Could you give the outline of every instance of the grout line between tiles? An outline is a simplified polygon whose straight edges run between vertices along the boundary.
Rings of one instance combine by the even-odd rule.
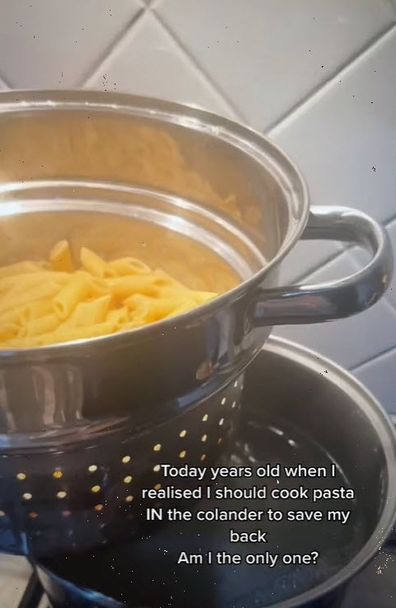
[[[351,368],[350,367],[350,371],[354,373],[361,370],[363,368],[374,361],[391,353],[396,350],[396,346],[393,346],[386,349],[367,359],[355,366]]]
[[[0,74],[0,84],[1,84],[6,88],[11,89],[12,87],[10,83],[5,79],[3,75]]]
[[[386,228],[388,228],[392,227],[392,226],[396,221],[396,215],[394,216],[390,219],[386,221],[386,225],[385,223]]]
[[[389,307],[390,305],[392,309],[396,314],[396,304],[394,304],[392,300],[390,298],[386,297],[387,303],[388,301]]]
[[[341,250],[334,254],[332,254],[324,260],[323,260],[315,266],[311,268],[307,271],[300,275],[297,275],[293,282],[294,286],[295,285],[303,281],[307,280],[309,281],[311,276],[321,269],[325,269],[328,265],[335,261],[338,257],[342,256],[345,252],[350,250],[354,246],[346,246]]]
[[[218,97],[233,117],[241,122],[247,123],[248,122],[246,118],[239,109],[218,86],[206,71],[184,45],[180,38],[177,35],[170,27],[158,14],[155,10],[151,10],[152,13],[156,20],[162,28],[172,39],[177,45],[197,71],[198,71],[206,83]]]
[[[91,79],[99,73],[103,65],[116,51],[129,33],[132,28],[143,16],[147,12],[148,8],[147,6],[143,6],[126,24],[121,32],[117,36],[102,52],[99,58],[95,63],[94,67],[89,68],[84,76],[80,80],[77,85],[80,88],[85,87]]]
[[[267,136],[273,136],[274,132],[280,127],[284,127],[289,121],[294,119],[299,112],[305,110],[305,106],[314,100],[314,98],[332,87],[335,81],[346,74],[354,65],[358,63],[368,55],[387,38],[392,36],[396,29],[396,23],[393,23],[376,36],[370,39],[365,46],[356,53],[347,59],[347,61],[340,65],[338,70],[322,83],[320,83],[289,109],[279,118],[274,121],[270,126],[266,127],[265,132]]]

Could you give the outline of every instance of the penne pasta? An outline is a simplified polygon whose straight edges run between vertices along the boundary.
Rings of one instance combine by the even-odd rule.
[[[86,327],[95,324],[101,323],[105,321],[112,297],[111,295],[105,295],[101,297],[87,302],[80,302],[65,323],[68,327]]]
[[[60,321],[57,315],[53,313],[51,313],[29,321],[21,327],[18,333],[18,338],[35,336],[48,333],[55,330],[59,325]]]
[[[128,308],[125,306],[123,307],[118,309],[110,310],[107,314],[106,321],[116,324],[119,327],[124,324],[129,322]]]
[[[114,324],[105,322],[105,323],[85,327],[65,329],[61,329],[36,336],[18,337],[14,339],[10,339],[5,342],[8,347],[19,348],[29,348],[39,346],[43,346],[65,342],[91,338],[114,333],[117,330]]]
[[[155,269],[153,273],[157,278],[162,280],[161,284],[165,286],[166,285],[176,287],[184,291],[189,289],[186,287],[181,283],[172,277],[167,273],[161,269],[157,268],[158,269]]]
[[[128,276],[116,278],[109,281],[110,286],[113,294],[120,300],[127,298],[132,294],[157,295],[161,286],[161,279],[153,275],[137,275],[135,276]]]
[[[159,320],[169,315],[180,306],[182,302],[180,299],[172,298],[160,298],[160,299],[144,297],[139,294],[136,294],[125,300],[125,304],[134,311],[133,317],[142,318],[149,323]]]
[[[82,327],[68,328],[66,329],[62,328],[44,338],[44,342],[47,344],[64,341],[84,339],[114,333],[116,330],[116,325],[113,323],[105,321],[105,322]]]
[[[74,269],[71,253],[68,241],[63,240],[57,243],[53,248],[50,253],[50,262],[53,269],[57,271],[72,272]]]
[[[121,325],[118,331],[124,331],[134,329],[145,326],[145,322],[142,320],[135,320],[133,321],[129,321]]]
[[[130,330],[190,311],[216,297],[217,293],[191,290],[161,269],[152,270],[144,262],[132,257],[125,257],[107,262],[90,249],[82,248],[80,254],[81,268],[74,268],[70,247],[68,241],[59,241],[49,253],[49,262],[20,262],[0,268],[0,347],[11,348],[31,348],[103,336]]]
[[[88,280],[81,274],[73,276],[69,281],[59,292],[53,300],[53,309],[60,319],[65,319],[72,313],[77,304],[88,296],[90,292],[90,288]]]
[[[22,312],[22,318],[28,321],[37,319],[48,314],[53,311],[51,301],[47,299],[43,299],[32,303],[25,306]]]
[[[117,276],[121,276],[133,274],[150,274],[150,268],[146,264],[141,261],[131,257],[120,258],[120,259],[109,262],[109,266],[114,272]]]
[[[0,314],[0,327],[8,323],[22,323],[23,319],[27,319],[28,311],[29,306],[33,306],[34,304],[31,305],[27,304],[23,304],[15,307]]]
[[[100,278],[95,276],[93,276],[84,270],[80,270],[75,273],[82,276],[84,276],[89,285],[89,287],[93,297],[98,295],[98,297],[102,295],[111,294],[111,289],[106,280]]]
[[[38,270],[33,273],[21,274],[12,277],[10,276],[0,279],[0,293],[4,294],[5,293],[12,290],[24,290],[34,285],[41,284],[47,281],[55,281],[58,283],[65,283],[70,279],[70,275],[66,273],[55,272],[43,270]]]
[[[35,285],[23,291],[22,290],[16,293],[10,293],[0,299],[0,314],[10,310],[17,306],[26,305],[26,306],[36,301],[41,300],[44,298],[51,298],[57,294],[61,290],[61,286],[57,283],[53,282],[48,282],[43,284]]]
[[[115,276],[114,270],[99,256],[95,253],[89,249],[83,247],[81,250],[80,258],[83,268],[87,270],[91,274],[98,277],[103,278],[107,276]]]
[[[167,318],[185,313],[190,311],[197,307],[197,305],[193,298],[190,299],[185,301],[181,303],[175,308],[174,308],[172,312],[162,318]]]
[[[45,263],[34,262],[30,261],[20,262],[6,266],[0,267],[0,278],[9,277],[15,277],[16,275],[37,272],[41,271],[45,267]]]
[[[13,338],[13,337],[17,336],[19,329],[19,324],[17,323],[0,323],[0,340],[2,341],[6,341]]]
[[[196,304],[202,304],[209,301],[213,299],[217,296],[217,294],[213,292],[195,292],[192,294],[193,300],[194,300]]]

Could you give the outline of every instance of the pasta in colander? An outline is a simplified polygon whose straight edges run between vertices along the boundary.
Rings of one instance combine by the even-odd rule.
[[[143,262],[133,257],[125,257],[107,262],[89,248],[80,248],[80,268],[75,268],[68,241],[61,241],[52,248],[48,261],[37,262],[26,261],[0,267],[0,347],[29,348],[107,335],[147,325],[188,311],[216,297],[216,293],[190,289],[160,269],[153,270]]]

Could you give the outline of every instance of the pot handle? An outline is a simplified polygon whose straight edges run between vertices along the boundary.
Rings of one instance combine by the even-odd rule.
[[[315,206],[311,208],[309,219],[302,238],[308,240],[317,240],[322,239],[344,241],[362,245],[372,253],[372,257],[366,266],[354,274],[338,280],[314,285],[298,285],[260,290],[253,302],[253,310],[254,324],[260,326],[269,325],[316,323],[339,318],[344,318],[364,310],[374,304],[384,293],[391,279],[393,268],[392,250],[389,238],[384,228],[368,215],[352,208],[337,206]]]

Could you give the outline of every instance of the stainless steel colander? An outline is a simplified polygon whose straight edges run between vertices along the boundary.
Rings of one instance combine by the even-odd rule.
[[[82,548],[115,539],[142,526],[140,488],[159,484],[159,463],[213,463],[236,424],[243,372],[267,338],[273,324],[319,322],[354,314],[373,304],[383,294],[392,273],[391,251],[385,232],[374,220],[356,210],[340,207],[310,207],[306,186],[297,169],[279,150],[261,136],[227,120],[197,110],[159,101],[120,95],[80,92],[0,93],[0,265],[28,257],[42,258],[56,241],[66,237],[77,250],[83,244],[106,256],[134,255],[153,265],[159,265],[192,287],[212,289],[222,294],[214,301],[190,313],[123,334],[30,350],[0,350],[0,548],[38,554]],[[325,285],[278,287],[279,264],[299,238],[322,238],[362,243],[373,255],[365,268],[352,276]]]
[[[160,463],[187,464],[198,466],[213,464],[231,435],[238,417],[243,379],[239,378],[224,389],[169,420],[140,433],[126,423],[122,430],[99,433],[97,437],[81,438],[73,444],[34,450],[3,450],[0,459],[0,541],[2,549],[14,553],[28,553],[36,555],[50,555],[64,551],[82,550],[142,532],[144,528],[144,511],[147,506],[171,506],[172,501],[142,501],[140,497],[142,488],[159,489],[166,485],[161,472]],[[190,487],[189,479],[176,483],[177,487]]]

